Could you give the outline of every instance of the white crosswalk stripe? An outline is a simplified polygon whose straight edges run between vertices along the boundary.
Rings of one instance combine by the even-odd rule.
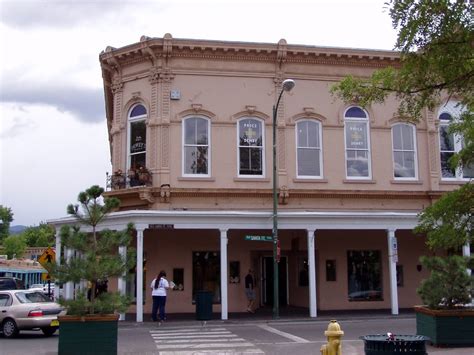
[[[214,354],[225,355],[248,354],[264,354],[264,352],[256,347],[253,343],[249,342],[224,328],[187,328],[183,329],[151,330],[150,334],[154,341],[159,351],[159,355],[205,355]]]

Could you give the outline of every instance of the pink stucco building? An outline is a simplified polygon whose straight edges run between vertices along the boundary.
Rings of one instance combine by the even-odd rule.
[[[285,79],[292,78],[296,84],[293,90],[283,94],[276,116],[277,148],[278,235],[281,249],[279,268],[279,298],[281,306],[307,307],[309,317],[316,317],[319,310],[390,309],[393,314],[420,302],[415,290],[427,273],[419,263],[419,256],[428,253],[423,236],[413,234],[411,230],[417,223],[417,214],[445,192],[454,189],[472,175],[472,171],[451,171],[446,160],[460,148],[457,140],[446,132],[449,122],[459,114],[453,100],[433,112],[426,111],[421,121],[415,124],[403,122],[396,114],[397,103],[394,97],[384,103],[365,108],[339,101],[330,95],[330,87],[346,75],[369,76],[375,69],[398,65],[398,53],[389,51],[318,47],[287,44],[284,39],[274,44],[178,39],[167,34],[162,38],[142,37],[139,42],[120,48],[109,47],[100,54],[112,167],[107,195],[122,199],[121,210],[112,214],[102,227],[119,228],[132,221],[136,224],[137,271],[131,283],[119,280],[111,286],[144,300],[130,308],[139,322],[151,309],[150,282],[162,268],[178,286],[168,296],[167,312],[193,312],[196,292],[202,290],[212,291],[215,309],[226,320],[231,312],[245,312],[246,304],[243,279],[250,268],[254,271],[259,306],[271,306],[273,301],[273,242],[249,240],[253,236],[272,236],[272,216],[272,111]],[[58,226],[70,220],[66,218],[53,222]]]

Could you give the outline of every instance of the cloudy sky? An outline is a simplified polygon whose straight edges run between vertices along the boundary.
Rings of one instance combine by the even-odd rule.
[[[105,116],[102,82],[98,56],[108,45],[119,47],[138,42],[141,36],[160,37],[169,32],[175,38],[187,38],[275,43],[284,37],[289,44],[380,49],[392,49],[396,36],[384,4],[385,0],[193,0],[0,0],[0,204],[12,208],[14,215],[14,224],[36,225],[43,221],[65,216],[67,204],[75,202],[78,192],[94,184],[105,186],[106,173],[111,171]]]

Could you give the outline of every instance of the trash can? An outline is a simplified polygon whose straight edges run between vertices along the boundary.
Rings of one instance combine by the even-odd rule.
[[[195,299],[196,309],[196,319],[199,320],[203,320],[203,321],[212,319],[212,309],[213,297],[213,293],[209,291],[201,290],[202,291],[197,291]]]
[[[364,349],[366,355],[375,355],[398,354],[402,353],[412,355],[427,355],[425,343],[430,338],[420,335],[402,335],[380,334],[375,335],[368,335],[359,337],[364,341]]]

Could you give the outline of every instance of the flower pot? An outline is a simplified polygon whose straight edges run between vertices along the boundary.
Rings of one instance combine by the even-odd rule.
[[[109,315],[70,316],[67,315],[58,317],[59,323],[59,331],[58,354],[70,355],[79,354],[117,354],[118,330],[118,315],[113,314]]]
[[[429,337],[432,344],[436,346],[474,346],[474,309],[470,308],[460,309],[452,309],[436,310],[421,306],[415,306],[417,334]]]

